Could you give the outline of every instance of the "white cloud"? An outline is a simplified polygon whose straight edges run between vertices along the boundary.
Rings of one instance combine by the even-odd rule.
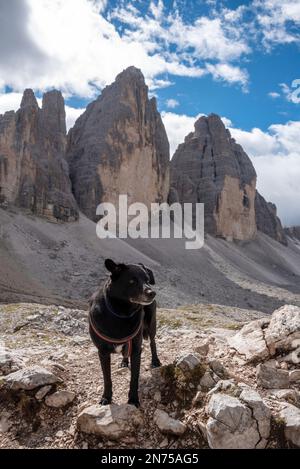
[[[175,113],[169,112],[161,112],[163,123],[164,123],[169,140],[170,146],[170,152],[171,158],[176,150],[179,144],[183,143],[185,138],[189,133],[194,131],[194,123],[202,114],[193,117],[185,115],[180,115]]]
[[[168,99],[166,102],[166,106],[171,109],[172,109],[176,108],[179,104],[179,102],[175,99]]]
[[[273,99],[276,99],[280,97],[280,93],[276,92],[269,92],[268,95],[270,97]]]
[[[211,74],[213,78],[234,85],[241,85],[246,92],[249,79],[247,70],[241,66],[241,61],[252,53],[252,48],[263,38],[266,48],[280,43],[299,42],[300,0],[255,0],[248,5],[242,5],[234,9],[225,8],[216,4],[209,15],[198,16],[187,21],[184,14],[185,2],[175,2],[172,9],[166,9],[167,2],[160,0],[151,0],[145,13],[145,2],[118,0],[115,8],[106,0],[11,0],[0,4],[0,50],[1,54],[0,73],[0,87],[9,86],[16,92],[28,87],[41,91],[51,88],[59,88],[66,94],[92,98],[102,88],[113,81],[116,75],[131,64],[141,68],[150,87],[154,89],[172,84],[168,75],[199,77]],[[116,18],[119,22],[117,27],[112,23]]]
[[[264,44],[268,49],[277,44],[287,44],[300,41],[299,31],[298,27],[300,23],[300,4],[299,0],[255,0],[251,6],[255,13],[255,18],[261,31],[260,31],[263,37]],[[295,28],[291,27],[292,24]]]
[[[14,92],[10,93],[6,93],[0,94],[0,115],[5,113],[6,112],[19,109],[22,98],[22,93],[17,93]]]
[[[212,75],[216,80],[221,80],[231,84],[240,83],[245,91],[247,90],[248,78],[248,71],[244,70],[239,67],[235,66],[225,63],[219,63],[217,64],[207,64],[206,67],[207,69]]]
[[[292,83],[291,88],[286,84],[281,82],[280,86],[282,89],[283,93],[288,101],[293,103],[295,104],[299,104],[300,102],[300,79],[295,79]]]
[[[116,19],[125,25],[123,37],[127,42],[136,41],[144,44],[149,52],[159,52],[168,60],[174,60],[185,66],[181,73],[186,76],[200,76],[204,74],[211,73],[214,79],[221,79],[231,84],[240,84],[245,87],[248,81],[248,74],[237,65],[233,65],[231,62],[238,60],[244,55],[250,53],[251,49],[244,38],[243,31],[237,26],[244,8],[233,10],[226,9],[226,14],[213,17],[200,16],[189,23],[185,22],[176,7],[173,12],[167,14],[164,9],[163,2],[159,0],[158,5],[151,1],[149,13],[143,17],[139,10],[129,2],[124,6],[116,7],[111,14],[111,18]],[[169,73],[174,73],[174,64],[172,71],[168,65]]]
[[[67,130],[74,126],[75,122],[80,116],[80,115],[84,113],[85,109],[83,108],[74,108],[67,105],[65,106],[66,116],[66,124]]]
[[[141,14],[138,9],[139,3],[126,2],[126,8],[118,8],[111,12],[110,2],[103,0],[12,0],[5,3],[5,14],[0,14],[0,38],[1,59],[0,67],[1,87],[6,85],[19,92],[28,87],[41,91],[51,88],[59,88],[66,94],[92,98],[100,89],[112,82],[118,73],[130,65],[134,65],[142,69],[148,84],[154,89],[172,83],[167,74],[180,76],[199,77],[212,73],[212,77],[231,83],[244,85],[247,80],[247,74],[239,69],[239,65],[232,63],[251,51],[238,28],[233,27],[236,21],[236,14],[229,18],[203,16],[196,18],[190,23],[186,23],[175,8],[172,13],[166,14],[162,0],[150,2],[148,13]],[[8,14],[11,19],[9,29],[10,33],[9,40],[1,21]],[[116,18],[123,23],[123,27],[117,30],[111,19]],[[8,45],[13,44],[13,58]],[[206,67],[207,61],[211,67]]]

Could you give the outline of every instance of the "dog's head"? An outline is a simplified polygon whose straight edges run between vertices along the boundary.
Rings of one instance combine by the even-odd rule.
[[[148,305],[152,303],[157,293],[150,287],[155,284],[153,272],[148,268],[142,264],[124,264],[122,263],[118,264],[110,259],[105,259],[105,266],[111,274],[111,280],[109,288],[109,292],[111,296],[127,302],[144,305]]]

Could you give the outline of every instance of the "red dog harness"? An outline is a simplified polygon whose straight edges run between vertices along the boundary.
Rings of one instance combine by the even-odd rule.
[[[94,333],[102,340],[108,343],[115,345],[122,345],[127,344],[127,348],[126,355],[124,358],[128,358],[131,356],[132,350],[132,340],[137,336],[141,329],[143,323],[142,319],[137,329],[131,335],[121,339],[117,339],[111,338],[105,335],[97,329],[93,322],[91,315],[90,313],[89,316],[89,320],[90,326]]]

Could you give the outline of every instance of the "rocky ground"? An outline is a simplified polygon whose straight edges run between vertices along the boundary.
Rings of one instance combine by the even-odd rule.
[[[0,305],[0,409],[0,448],[232,448],[291,447],[300,446],[300,369],[299,365],[300,329],[300,308],[296,306],[285,306],[269,316],[260,312],[211,304],[187,306],[179,310],[159,309],[157,342],[162,368],[150,370],[150,352],[148,342],[144,343],[140,385],[141,409],[126,405],[130,371],[119,367],[120,355],[113,355],[112,370],[114,390],[114,404],[103,408],[97,404],[103,388],[97,353],[87,336],[87,311],[31,304]]]
[[[114,260],[135,263],[140,262],[150,267],[154,271],[159,297],[159,306],[167,308],[175,308],[192,303],[214,303],[251,310],[258,310],[268,314],[283,304],[294,304],[300,307],[300,244],[291,241],[287,248],[260,232],[253,242],[230,242],[207,235],[204,247],[199,250],[186,250],[184,239],[146,239],[128,240],[116,239],[99,240],[96,235],[96,224],[81,214],[78,222],[63,224],[52,223],[16,209],[0,210],[0,303],[20,302],[62,305],[72,308],[85,308],[87,300],[108,275],[104,265],[104,259],[110,257]]]

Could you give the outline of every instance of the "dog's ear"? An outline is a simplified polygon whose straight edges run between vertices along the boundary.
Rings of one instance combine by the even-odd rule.
[[[109,272],[114,273],[115,269],[116,269],[117,265],[112,259],[106,259],[104,263],[106,268]]]
[[[105,262],[105,266],[107,270],[111,273],[113,278],[117,278],[120,273],[128,267],[124,264],[116,264],[113,260],[109,259],[106,259]]]
[[[143,264],[140,263],[139,265],[141,265],[145,271],[146,271],[149,276],[149,281],[150,285],[155,285],[155,280],[154,275],[152,271],[153,270],[151,270]]]

